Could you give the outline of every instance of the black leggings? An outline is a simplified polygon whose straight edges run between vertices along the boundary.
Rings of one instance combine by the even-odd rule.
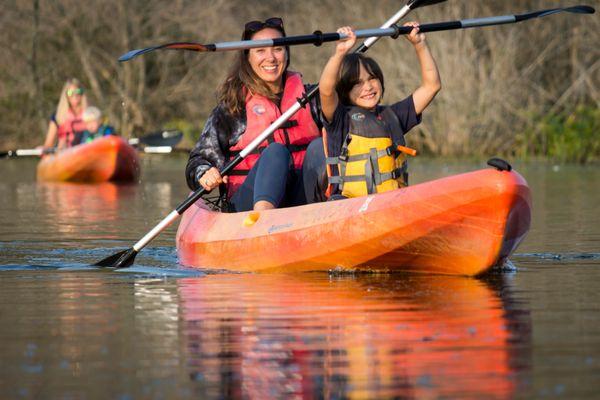
[[[294,168],[292,157],[289,151],[284,145],[277,143],[270,144],[262,153],[245,180],[229,201],[236,212],[252,210],[257,201],[268,201],[277,208],[295,206],[324,200],[325,162],[322,139],[318,138],[310,143],[307,149],[302,169],[298,170]]]

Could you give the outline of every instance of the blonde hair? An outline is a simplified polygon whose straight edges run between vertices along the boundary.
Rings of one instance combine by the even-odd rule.
[[[82,120],[85,122],[97,120],[101,120],[102,115],[101,111],[96,107],[94,106],[90,106],[86,108],[85,109],[82,115]]]
[[[82,84],[78,79],[74,78],[69,78],[65,83],[62,89],[60,97],[55,116],[56,121],[59,126],[67,119],[68,112],[71,107],[67,95],[67,91],[70,86],[74,86],[78,88],[82,88]],[[84,92],[82,95],[80,104],[77,110],[72,110],[73,113],[77,115],[78,114],[87,107],[87,98]]]

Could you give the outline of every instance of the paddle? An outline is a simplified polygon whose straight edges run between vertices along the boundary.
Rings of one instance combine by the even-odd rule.
[[[313,44],[318,46],[326,42],[331,42],[346,38],[346,34],[332,33],[324,33],[317,31],[312,34],[269,39],[236,41],[207,44],[203,44],[187,42],[176,42],[129,51],[118,59],[122,62],[130,60],[142,54],[161,49],[187,50],[201,52],[216,52],[278,46],[289,46],[307,44]],[[563,12],[581,14],[592,14],[596,11],[590,6],[581,5],[570,7],[549,9],[522,14],[498,16],[433,23],[420,25],[420,32],[431,32],[516,23],[535,18],[539,18]],[[400,35],[406,35],[412,31],[413,27],[398,27],[393,23],[378,29],[355,30],[356,38],[371,38],[387,36],[396,38]],[[367,47],[373,43],[364,42]],[[440,1],[426,2],[432,4]],[[377,39],[368,39],[373,41]]]
[[[101,267],[118,268],[125,268],[132,265],[137,254],[142,249],[172,223],[192,205],[207,192],[203,187],[194,192],[182,203],[150,231],[129,249],[114,254],[92,265]],[[225,165],[220,171],[221,175],[225,176],[250,153],[271,135],[300,109],[306,105],[318,92],[318,86],[315,87],[301,98],[289,109],[285,112],[255,139],[232,160]],[[446,0],[409,0],[407,4],[383,25],[382,28],[386,28],[393,25],[406,15],[412,10],[417,8],[442,2]],[[371,45],[377,41],[377,38],[371,38],[366,41],[358,48],[357,52],[366,52]]]
[[[170,153],[173,147],[182,140],[183,134],[180,130],[162,130],[144,136],[139,138],[132,138],[128,140],[129,144],[136,146],[141,144],[144,145],[143,151],[147,153]],[[41,156],[45,154],[50,154],[55,152],[56,148],[37,148],[35,149],[19,149],[0,151],[0,158],[8,157],[29,156]]]
[[[37,149],[19,149],[0,151],[0,158],[14,157],[23,156],[40,156],[44,154],[54,153],[56,149],[52,148],[44,149],[41,148]]]

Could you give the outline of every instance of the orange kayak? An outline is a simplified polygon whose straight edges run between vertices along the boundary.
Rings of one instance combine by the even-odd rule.
[[[183,214],[177,233],[177,249],[180,262],[187,266],[245,272],[287,272],[341,270],[402,271],[472,276],[482,274],[495,265],[500,264],[514,251],[529,230],[531,215],[531,200],[530,189],[522,176],[516,172],[486,169],[452,176],[384,193],[355,198],[259,212],[221,213],[208,210],[204,204],[196,203]]]
[[[44,156],[37,166],[37,177],[39,181],[57,181],[86,182],[90,183],[110,181],[136,181],[139,175],[139,158],[136,150],[123,139],[117,136],[106,136],[88,143],[75,146],[51,155]]]

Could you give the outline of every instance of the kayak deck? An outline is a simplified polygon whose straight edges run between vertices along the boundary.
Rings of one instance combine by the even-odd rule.
[[[479,275],[508,257],[523,239],[529,228],[531,215],[531,195],[526,182],[518,173],[486,169],[432,181],[385,193],[356,198],[260,212],[220,213],[209,210],[199,201],[184,213],[177,234],[177,252],[182,265],[246,272],[292,272],[339,269],[345,270],[404,271],[461,275]]]
[[[113,181],[129,182],[136,181],[139,176],[139,159],[136,150],[123,139],[117,136],[106,136],[88,143],[75,146],[51,155],[44,156],[37,166],[37,177],[39,181],[61,181],[94,183],[98,182]]]

